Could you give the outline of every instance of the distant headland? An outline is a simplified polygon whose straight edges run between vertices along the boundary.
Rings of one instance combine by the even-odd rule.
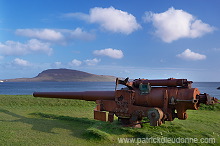
[[[7,79],[1,81],[3,82],[102,82],[115,81],[116,77],[112,76],[104,75],[97,75],[81,71],[68,69],[47,69],[49,70],[45,70],[40,73],[35,77],[31,78],[25,78]]]

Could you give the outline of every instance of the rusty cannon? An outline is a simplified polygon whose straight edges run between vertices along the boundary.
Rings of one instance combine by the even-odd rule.
[[[118,119],[123,125],[128,126],[137,127],[141,127],[142,121],[143,118],[147,117],[151,126],[159,126],[166,121],[172,121],[176,118],[183,120],[187,119],[187,115],[186,110],[188,109],[197,110],[201,103],[206,104],[213,104],[218,102],[218,99],[210,96],[210,95],[205,93],[201,94],[197,88],[192,88],[192,81],[187,81],[187,79],[177,79],[173,78],[157,80],[140,79],[136,79],[130,82],[128,78],[124,80],[119,80],[117,77],[115,91],[96,91],[74,92],[34,92],[33,95],[35,97],[58,98],[69,99],[76,99],[90,101],[95,101],[97,105],[94,110],[94,119],[104,121],[114,122],[114,116],[118,117]],[[127,86],[121,89],[117,90],[118,83]]]

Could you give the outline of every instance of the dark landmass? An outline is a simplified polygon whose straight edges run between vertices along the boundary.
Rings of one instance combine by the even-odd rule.
[[[9,79],[3,80],[1,81],[8,82],[102,82],[115,81],[116,77],[112,76],[104,75],[97,75],[89,73],[76,70],[66,69],[49,69],[44,71],[43,71],[36,76],[37,77],[29,78],[23,78]]]
[[[216,88],[220,90],[220,87]]]

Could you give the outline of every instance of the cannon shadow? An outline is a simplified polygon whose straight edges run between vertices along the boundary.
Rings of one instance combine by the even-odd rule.
[[[71,135],[76,137],[83,138],[83,133],[97,121],[86,118],[79,118],[66,116],[62,116],[50,114],[40,113],[32,113],[28,114],[29,117],[22,116],[4,109],[0,109],[0,112],[11,116],[17,119],[15,120],[0,120],[0,121],[7,122],[21,122],[23,123],[32,125],[32,130],[54,134],[60,134],[55,132],[54,131],[55,128],[65,129],[71,131]]]
[[[103,139],[107,140],[112,139],[112,134],[117,135],[128,133],[129,133],[129,129],[123,128],[119,125],[118,121],[115,120],[113,124],[108,123],[110,122],[97,121],[93,119],[64,116],[57,115],[53,114],[48,114],[40,112],[27,114],[29,117],[22,116],[4,109],[0,109],[0,112],[11,116],[19,119],[13,120],[0,120],[0,121],[9,122],[21,122],[23,123],[32,125],[32,130],[54,134],[61,134],[53,131],[55,130],[53,129],[58,128],[65,129],[70,131],[72,136],[84,139]],[[132,135],[136,136],[139,133],[133,133]]]

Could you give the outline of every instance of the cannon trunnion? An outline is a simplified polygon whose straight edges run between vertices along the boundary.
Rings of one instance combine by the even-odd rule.
[[[128,79],[122,80],[116,79],[116,86],[119,84],[125,85],[126,87],[120,90],[110,91],[96,91],[74,92],[34,92],[32,96],[37,97],[58,98],[71,99],[75,99],[91,101],[95,101],[97,105],[94,111],[94,119],[104,121],[114,122],[114,116],[117,116],[121,123],[126,126],[141,127],[141,122],[144,117],[147,117],[151,126],[159,126],[166,121],[171,121],[177,118],[183,120],[187,119],[186,109],[198,110],[200,103],[209,104],[213,104],[218,101],[216,98],[212,97],[205,93],[201,94],[197,88],[191,88],[192,81],[187,81],[187,79],[176,79],[172,78],[161,80],[155,80],[137,79],[129,83]]]

